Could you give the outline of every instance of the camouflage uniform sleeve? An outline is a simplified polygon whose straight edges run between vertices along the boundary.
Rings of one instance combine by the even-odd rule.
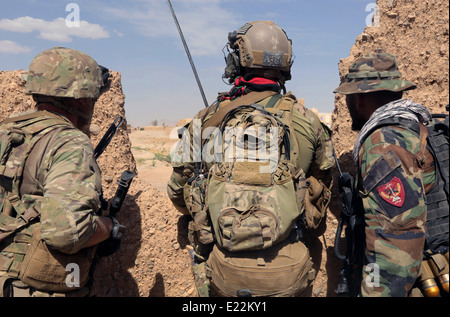
[[[172,162],[173,171],[170,179],[168,183],[167,189],[168,195],[176,209],[185,215],[189,215],[184,198],[184,187],[188,180],[193,174],[194,169],[192,165],[187,163],[178,163]]]
[[[98,217],[95,213],[100,209],[101,181],[101,173],[93,155],[92,144],[86,135],[77,130],[71,130],[62,133],[50,147],[47,158],[46,169],[43,179],[43,197],[41,203],[41,226],[42,236],[48,245],[64,253],[71,254],[78,252],[92,237],[96,230]]]
[[[305,172],[307,176],[313,176],[318,179],[323,181],[326,186],[330,187],[332,181],[332,177],[329,171],[334,165],[333,150],[333,146],[331,140],[331,133],[330,129],[322,124],[316,114],[309,110],[303,107],[303,109],[294,108],[293,115],[293,123],[296,137],[299,143],[299,156],[300,160],[298,164]]]
[[[194,139],[202,136],[194,134],[200,133],[202,124],[206,123],[211,118],[214,112],[215,103],[211,106],[204,109],[196,114],[191,122],[180,129],[178,133],[182,133],[182,137],[172,149],[171,154],[171,159],[173,170],[167,188],[168,195],[177,210],[185,215],[189,215],[189,212],[186,206],[184,194],[184,187],[188,180],[193,177],[195,166],[194,161],[198,161],[198,156],[194,157],[194,151],[199,149],[200,144],[197,144],[194,149],[194,143],[199,141]],[[207,169],[212,166],[207,165]],[[223,106],[222,102],[219,106]]]
[[[192,133],[192,123],[181,129],[182,133],[182,137],[171,150],[171,160],[173,171],[167,186],[167,193],[173,204],[178,211],[185,215],[189,215],[189,211],[187,209],[184,197],[184,187],[187,182],[194,174],[194,168],[192,152],[192,145],[191,141]]]
[[[416,155],[419,151],[419,139],[412,133],[401,128],[385,127],[376,131],[367,138],[360,151],[360,175],[362,182],[360,191],[363,201],[366,225],[365,229],[366,239],[365,262],[361,287],[361,296],[382,296],[403,297],[408,295],[419,274],[425,238],[425,230],[426,212],[423,183],[423,176]]]

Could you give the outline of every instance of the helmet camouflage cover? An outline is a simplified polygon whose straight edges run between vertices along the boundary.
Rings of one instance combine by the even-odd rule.
[[[59,47],[43,51],[33,59],[29,67],[27,81],[25,86],[26,94],[30,95],[34,94],[57,97],[65,97],[78,99],[83,98],[90,98],[97,99],[100,94],[100,90],[103,85],[101,68],[94,59],[84,53],[71,49]]]
[[[402,79],[398,67],[395,56],[387,53],[372,53],[367,56],[357,59],[349,69],[349,73],[345,77],[342,83],[333,93],[348,94],[352,94],[367,93],[379,91],[387,91],[398,92],[417,88],[415,84]]]

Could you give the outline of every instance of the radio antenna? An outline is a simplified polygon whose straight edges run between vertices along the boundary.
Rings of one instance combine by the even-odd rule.
[[[193,71],[201,94],[206,108],[209,106],[202,86],[198,75],[191,55],[185,39],[182,31],[175,13],[171,3],[170,0],[167,0],[167,2],[171,11],[172,15],[182,41],[187,55]]]

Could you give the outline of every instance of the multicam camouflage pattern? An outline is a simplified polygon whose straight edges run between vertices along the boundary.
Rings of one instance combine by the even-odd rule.
[[[209,297],[210,295],[210,281],[207,272],[208,269],[205,261],[201,263],[193,265],[192,270],[194,278],[194,282],[196,286],[198,297]]]
[[[380,91],[389,91],[398,92],[417,88],[415,84],[402,79],[398,67],[395,56],[387,53],[373,53],[358,59],[350,67],[348,73],[339,87],[333,93],[348,94],[353,94],[366,93]]]
[[[35,208],[40,214],[40,222],[33,222],[18,234],[7,238],[0,243],[0,272],[6,273],[11,277],[18,277],[21,263],[31,240],[31,235],[36,226],[40,226],[42,236],[48,246],[66,254],[76,254],[92,237],[96,229],[97,216],[95,214],[100,208],[101,181],[99,168],[94,158],[92,145],[87,136],[73,126],[67,119],[54,115],[46,115],[47,112],[38,112],[36,116],[21,123],[26,134],[35,129],[36,125],[47,126],[58,124],[58,128],[51,131],[42,130],[43,136],[28,156],[20,189],[21,199],[18,205],[25,210]],[[4,182],[0,188],[0,200],[1,212],[0,216],[2,223],[13,222],[18,216],[15,210],[6,211],[8,190]],[[0,134],[2,147],[5,140],[5,134]],[[10,124],[3,124],[0,128],[4,128]],[[10,167],[17,166],[17,162]],[[11,155],[15,157],[14,150]],[[6,165],[10,164],[9,160]]]
[[[76,50],[59,47],[58,47],[41,52],[32,62],[29,68],[27,80],[25,87],[26,94],[34,94],[57,97],[66,97],[79,99],[82,98],[91,98],[95,99],[99,97],[100,89],[102,86],[102,75],[101,70],[97,62],[87,55]]]
[[[275,173],[259,173],[261,164],[249,162],[223,163],[214,166],[210,173],[212,173],[208,188],[208,200],[209,212],[215,233],[217,244],[232,252],[245,250],[266,249],[284,240],[290,232],[294,221],[300,216],[301,206],[297,206],[296,193],[291,175],[285,161],[280,163]]]
[[[419,275],[425,239],[425,226],[426,218],[425,193],[433,186],[435,179],[433,159],[429,152],[425,150],[425,164],[421,166],[416,155],[421,151],[419,138],[412,132],[400,127],[384,127],[372,133],[364,142],[359,153],[360,175],[359,183],[365,211],[366,230],[366,262],[361,287],[361,296],[407,296]]]
[[[333,146],[331,140],[331,131],[320,123],[320,119],[311,111],[304,107],[300,102],[296,102],[292,114],[292,128],[295,142],[294,151],[294,164],[297,169],[301,168],[305,173],[307,177],[312,176],[323,181],[326,186],[330,187],[332,180],[331,173],[328,172],[335,164],[333,156]],[[184,187],[186,183],[194,174],[194,163],[184,161],[180,160],[172,160],[173,172],[169,181],[167,189],[170,198],[177,209],[185,215],[189,215],[184,198]],[[212,117],[214,106],[213,106],[198,113],[193,119],[203,119],[204,125]],[[193,120],[187,130],[192,137],[193,132]],[[219,105],[219,109],[227,104],[230,101],[224,101]],[[267,103],[269,98],[258,103],[261,104]],[[180,153],[183,149],[180,146]],[[183,141],[178,142],[182,145]],[[209,164],[208,168],[212,167]]]
[[[332,180],[329,170],[334,166],[333,149],[330,131],[323,126],[315,114],[307,109],[293,95],[287,94],[273,108],[280,109],[280,104],[286,101],[291,111],[284,111],[285,116],[291,116],[292,122],[291,130],[292,163],[296,170],[303,170],[309,176],[316,176],[316,178],[321,179],[329,186]],[[176,159],[172,160],[173,172],[167,188],[169,196],[176,208],[185,215],[189,215],[190,203],[189,195],[185,195],[185,188],[190,188],[185,184],[194,176],[194,163]],[[263,193],[259,194],[248,195],[243,200],[238,197],[234,197],[237,203],[243,204],[258,200],[263,207],[269,206],[270,201],[275,207],[280,201],[273,201],[274,199],[293,204],[298,208],[296,202],[297,197],[285,197],[277,196],[277,191],[272,188],[267,188],[268,195],[263,197]],[[208,192],[209,198],[214,197],[216,201],[209,199],[206,203],[214,209],[220,210],[225,200],[223,194],[227,183],[220,178],[221,172],[214,177],[218,189],[216,193]],[[207,123],[211,118],[217,109],[214,105],[198,113],[194,118],[202,120],[203,124]],[[206,294],[205,287],[209,287],[209,279],[203,284],[197,285],[199,293]],[[193,147],[190,143],[180,140],[180,151],[174,154],[178,156],[184,146]],[[187,131],[192,141],[194,119],[187,127]],[[264,106],[273,97],[269,97],[257,103]],[[227,105],[230,101],[220,102],[218,110]],[[298,209],[290,207],[290,210],[295,210],[294,218],[299,214]],[[281,186],[292,186],[292,179]],[[201,254],[202,258],[208,256],[211,248],[202,248],[209,250],[207,254]],[[296,176],[305,181],[305,173]],[[203,281],[203,275],[196,278],[199,282]],[[207,171],[211,169],[211,164],[206,164]],[[303,195],[297,194],[300,201],[304,195],[303,191]],[[272,220],[279,221],[276,214]],[[270,224],[265,232],[269,234]],[[194,246],[195,253],[199,249]],[[226,226],[227,221],[221,222]],[[234,198],[229,196],[228,201]],[[263,181],[264,177],[258,180]]]

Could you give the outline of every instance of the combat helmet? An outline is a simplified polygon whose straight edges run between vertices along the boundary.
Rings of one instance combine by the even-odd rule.
[[[56,47],[42,52],[34,58],[29,67],[27,81],[25,87],[25,93],[29,95],[37,95],[78,99],[83,98],[88,98],[97,99],[100,94],[101,88],[104,84],[102,78],[102,67],[98,65],[96,61],[89,56],[76,50],[60,47]]]
[[[346,95],[351,94],[369,93],[379,91],[388,91],[397,92],[409,90],[416,88],[416,84],[410,82],[402,79],[402,75],[398,68],[396,57],[388,53],[382,52],[384,53],[371,53],[367,56],[362,57],[356,60],[349,68],[349,72],[344,78],[340,86],[335,89],[334,93],[338,93]]]
[[[290,69],[293,63],[292,56],[292,42],[288,37],[284,30],[271,21],[256,21],[248,23],[241,27],[238,31],[230,32],[228,36],[229,41],[227,46],[229,53],[225,58],[227,64],[223,78],[229,78],[230,84],[237,77],[241,75],[242,68],[261,68],[279,70],[283,72],[283,76],[286,81],[291,79]]]

